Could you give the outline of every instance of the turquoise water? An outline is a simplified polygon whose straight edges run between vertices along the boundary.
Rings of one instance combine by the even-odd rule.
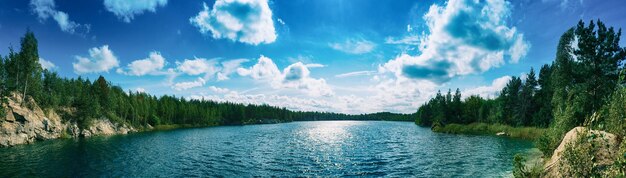
[[[127,135],[78,139],[54,140],[7,148],[0,148],[0,177],[26,177],[33,176],[56,177],[208,177],[221,176],[229,177],[270,176],[381,176],[404,177],[408,176],[425,177],[495,177],[509,176],[512,166],[512,158],[514,154],[527,151],[532,147],[532,143],[527,141],[488,136],[471,136],[434,133],[428,128],[419,127],[410,122],[363,121],[314,121],[264,125],[228,126],[139,133]]]

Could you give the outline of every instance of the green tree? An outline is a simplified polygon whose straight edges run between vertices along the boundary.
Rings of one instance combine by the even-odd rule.
[[[462,96],[459,88],[457,88],[453,97],[451,105],[452,120],[462,123],[469,123],[469,121],[462,117],[463,104],[462,101]]]
[[[540,71],[538,80],[537,82],[540,88],[537,91],[537,92],[533,98],[534,103],[537,105],[537,111],[533,115],[533,125],[541,127],[548,127],[551,122],[552,122],[553,118],[552,112],[553,108],[551,103],[554,91],[553,89],[551,77],[552,75],[552,69],[551,65],[546,64],[542,66]]]
[[[96,96],[102,108],[100,110],[106,113],[107,111],[108,113],[111,108],[114,108],[113,104],[115,104],[112,100],[111,96],[110,95],[111,86],[110,85],[103,76],[99,76],[97,80],[93,82],[93,92]]]
[[[520,117],[523,113],[520,112],[519,106],[520,92],[522,88],[522,82],[520,78],[513,76],[512,78],[502,90],[501,95],[498,97],[501,101],[502,107],[501,107],[503,115],[502,122],[505,124],[516,125],[520,125],[521,121]]]
[[[519,95],[519,102],[518,106],[519,116],[518,114],[519,120],[517,125],[523,125],[527,126],[531,124],[532,120],[532,115],[536,109],[536,105],[534,102],[533,98],[536,92],[537,88],[537,81],[535,75],[534,69],[532,67],[522,87],[521,93]]]
[[[5,63],[5,59],[0,55],[0,105],[1,105],[7,102],[6,98],[8,95],[7,80],[7,76]],[[4,117],[6,113],[3,106],[0,109],[0,117]]]
[[[38,43],[32,31],[28,30],[25,35],[21,40],[21,47],[19,55],[19,59],[21,64],[20,73],[22,73],[23,79],[23,85],[22,94],[25,99],[27,93],[35,99],[35,100],[39,100],[42,93],[42,86],[41,82],[42,70],[39,60],[38,47]]]
[[[15,91],[19,89],[20,83],[20,77],[22,73],[21,65],[22,61],[18,59],[18,53],[16,53],[12,47],[9,47],[9,53],[5,58],[5,67],[7,74],[7,87],[8,91]]]
[[[577,61],[581,63],[577,69],[578,73],[577,78],[582,81],[580,85],[585,92],[578,93],[581,95],[589,95],[584,98],[590,98],[585,103],[584,109],[589,115],[602,106],[614,90],[617,83],[620,63],[626,58],[626,49],[619,46],[619,42],[621,35],[621,28],[616,34],[613,27],[607,28],[604,23],[598,20],[595,24],[592,20],[587,27],[581,19],[576,28],[575,33],[578,39],[577,48],[573,51],[576,56]]]
[[[483,100],[480,96],[476,95],[473,95],[465,99],[465,101],[463,105],[463,114],[464,122],[466,123],[477,122],[487,122],[481,118],[481,109],[483,106]]]

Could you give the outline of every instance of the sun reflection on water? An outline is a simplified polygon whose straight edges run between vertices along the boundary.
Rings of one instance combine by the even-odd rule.
[[[316,143],[325,144],[336,144],[344,142],[347,139],[352,137],[352,133],[349,130],[350,127],[361,124],[361,122],[355,121],[334,121],[332,122],[317,122],[312,124],[311,128],[306,130],[308,140],[310,140]]]

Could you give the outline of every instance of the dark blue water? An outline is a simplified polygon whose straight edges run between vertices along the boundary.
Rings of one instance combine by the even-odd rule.
[[[533,146],[527,141],[488,136],[468,136],[433,133],[427,128],[421,128],[410,122],[360,121],[318,121],[316,122],[298,122],[266,125],[230,126],[141,133],[120,136],[100,137],[85,139],[54,140],[8,148],[0,148],[0,177],[28,177],[33,176],[56,177],[190,177],[223,176],[227,177],[272,176],[383,176],[403,177],[407,176],[428,177],[495,177],[509,176],[512,168],[511,160],[514,154],[527,151]]]

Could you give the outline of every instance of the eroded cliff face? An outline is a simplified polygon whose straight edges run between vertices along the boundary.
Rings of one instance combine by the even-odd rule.
[[[0,147],[12,146],[15,145],[32,143],[39,140],[43,140],[54,139],[64,137],[88,137],[98,135],[104,135],[125,134],[136,131],[133,127],[114,123],[105,118],[95,119],[88,128],[80,129],[75,122],[63,122],[59,114],[51,110],[44,111],[29,97],[25,100],[18,94],[15,93],[8,97],[8,102],[2,105],[5,112],[5,116],[0,118]]]
[[[102,119],[97,119],[92,122],[88,128],[83,129],[80,133],[80,135],[84,137],[88,137],[98,135],[108,135],[123,134],[127,134],[131,132],[135,132],[137,131],[133,128],[125,125],[113,123],[109,120],[105,118],[100,118]]]

